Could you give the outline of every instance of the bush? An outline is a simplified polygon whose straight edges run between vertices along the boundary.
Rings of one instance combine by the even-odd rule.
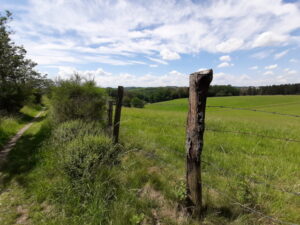
[[[57,155],[60,160],[57,165],[70,179],[70,180],[75,182],[80,179],[91,180],[100,165],[107,165],[112,166],[115,164],[117,157],[116,153],[118,152],[112,141],[109,137],[105,136],[103,131],[99,128],[100,124],[98,123],[86,123],[83,121],[75,120],[77,121],[69,121],[61,124],[53,131],[50,144],[57,151]]]
[[[85,136],[82,138],[78,138],[73,140],[60,151],[59,152],[61,166],[65,172],[72,181],[80,179],[93,179],[96,172],[100,165],[113,165],[113,159],[111,155],[113,155],[115,149],[111,141],[108,137],[103,136],[93,136]]]
[[[127,96],[126,95],[123,99],[123,106],[127,107],[131,107],[131,99]]]
[[[53,88],[51,103],[52,107],[52,119],[57,122],[64,122],[64,121],[80,119],[87,121],[104,121],[105,104],[107,99],[104,89],[98,88],[94,81],[85,81],[79,76],[75,74],[70,80],[62,80],[58,82],[57,86]]]
[[[138,108],[143,108],[144,106],[144,101],[136,97],[134,97],[131,101],[132,106]]]

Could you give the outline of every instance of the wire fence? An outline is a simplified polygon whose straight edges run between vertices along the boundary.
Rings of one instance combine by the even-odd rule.
[[[223,133],[228,133],[242,135],[249,136],[262,137],[260,138],[271,139],[280,141],[291,142],[300,143],[300,140],[291,138],[279,137],[265,135],[257,133],[242,131],[228,130],[212,128],[208,127],[208,129],[206,126],[205,131]],[[170,126],[184,129],[186,125],[184,124],[170,124]],[[139,118],[137,119],[142,120],[149,122],[149,119],[139,117]],[[154,124],[156,122],[152,120],[150,124]],[[156,125],[160,126],[161,125],[160,123],[156,123]],[[130,122],[130,120],[126,120],[125,122]],[[120,123],[124,123],[124,121],[123,121]]]
[[[291,114],[276,112],[262,110],[250,108],[242,108],[227,106],[206,106],[209,108],[217,108],[237,110],[241,110],[257,112],[273,114],[278,115],[284,116],[295,117],[300,118],[300,115]]]
[[[253,213],[259,216],[260,216],[260,220],[263,219],[267,219],[278,224],[295,225],[300,225],[295,223],[281,220],[272,216],[266,214],[258,210],[241,203],[228,196],[227,194],[215,187],[206,183],[202,183],[203,186],[214,191],[224,198],[226,199],[233,204],[238,206],[249,212]],[[141,152],[148,158],[157,160],[164,164],[165,166],[175,170],[176,170],[179,168],[168,162],[153,152],[148,152],[141,149],[140,148],[139,152]]]
[[[248,176],[235,173],[223,168],[216,164],[201,160],[201,162],[207,165],[215,170],[220,174],[225,177],[236,177],[242,180],[246,180],[256,185],[262,185],[268,188],[298,197],[300,196],[300,192],[293,191],[265,182],[256,179],[248,175]],[[295,223],[281,220],[272,216],[266,214],[256,209],[250,207],[235,200],[222,191],[211,185],[207,183],[204,183],[203,186],[214,191],[232,203],[251,213],[258,215],[262,219],[268,219],[268,220],[278,224],[295,225],[300,225]],[[247,136],[257,137],[279,141],[298,143],[300,143],[300,140],[291,138],[270,136],[253,132],[240,131],[219,129],[209,127],[204,129],[209,132],[224,133]],[[300,118],[300,115],[291,114],[261,110],[257,109],[249,108],[240,108],[228,106],[206,106],[212,108],[219,108],[237,110],[243,110],[255,112],[274,114],[276,115]],[[137,151],[143,152],[146,158],[154,159],[159,161],[169,168],[176,170],[178,170],[178,168],[166,160],[159,156],[153,152],[148,152],[141,149]],[[183,158],[187,155],[172,150],[172,154],[176,154],[177,156]],[[173,127],[184,128],[186,125],[176,124],[169,124]],[[167,136],[172,138],[172,135],[165,134],[163,130],[159,135]],[[145,120],[149,122],[149,119],[143,118],[137,118],[140,119]],[[158,122],[156,125],[161,126]],[[157,121],[150,121],[153,122],[155,123]]]
[[[224,130],[218,129],[207,128],[204,130],[212,132],[226,133],[239,134],[243,135],[254,136],[263,138],[276,140],[280,141],[295,142],[300,143],[300,140],[292,139],[288,138],[284,138],[271,136],[264,135],[255,133],[239,131]]]

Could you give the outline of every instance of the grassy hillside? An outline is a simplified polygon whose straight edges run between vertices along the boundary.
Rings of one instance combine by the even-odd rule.
[[[203,154],[203,171],[204,197],[207,207],[207,213],[204,224],[271,224],[272,220],[244,209],[235,202],[240,203],[244,206],[253,208],[262,213],[284,221],[300,223],[300,197],[296,194],[300,192],[300,164],[300,156],[299,151],[300,143],[236,133],[225,133],[221,131],[243,132],[279,138],[300,139],[300,118],[252,111],[207,107],[205,142]],[[174,202],[180,202],[184,196],[184,188],[183,184],[185,173],[185,124],[187,113],[187,99],[181,99],[147,105],[145,109],[136,109],[124,108],[122,120],[121,139],[126,143],[131,144],[142,150],[127,162],[140,165],[137,170],[147,171],[149,177],[155,177],[154,181],[148,178],[148,182],[167,199]],[[248,96],[244,97],[208,98],[207,106],[227,106],[256,109],[272,112],[279,112],[300,115],[300,96]],[[219,130],[215,132],[208,130]],[[162,218],[167,216],[161,214]]]
[[[83,224],[144,225],[148,224],[175,225],[195,225],[200,223],[186,215],[184,208],[185,192],[185,125],[187,113],[187,98],[147,105],[145,109],[123,108],[121,126],[120,146],[113,144],[99,123],[91,123],[84,121],[71,121],[53,126],[44,115],[25,133],[9,156],[7,165],[0,175],[0,212],[6,212],[0,216],[0,224],[67,224],[74,225]],[[203,153],[203,196],[206,209],[202,225],[261,225],[280,224],[279,220],[296,224],[300,224],[300,188],[299,143],[280,139],[300,139],[300,118],[261,112],[208,107],[207,111],[205,141]],[[257,96],[253,97],[237,97],[209,98],[207,106],[231,106],[239,108],[247,108],[296,114],[300,113],[300,96]]]

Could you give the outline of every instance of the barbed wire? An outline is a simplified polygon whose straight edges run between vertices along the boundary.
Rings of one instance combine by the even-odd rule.
[[[276,140],[281,141],[291,142],[300,143],[300,140],[288,138],[277,137],[265,135],[260,134],[256,133],[240,131],[225,130],[221,129],[207,128],[205,128],[205,131],[213,132],[224,133],[240,134],[248,136],[252,136],[259,137],[263,138]],[[173,127],[184,128],[185,126],[186,125],[182,125],[174,124]],[[169,136],[171,137],[173,135],[163,135],[165,136]],[[146,120],[146,119],[139,118],[139,119]],[[126,129],[131,129],[127,127],[126,127]],[[130,130],[134,130],[136,129],[132,129]]]
[[[292,139],[288,138],[284,138],[271,136],[263,135],[255,133],[245,132],[238,131],[222,130],[209,128],[205,128],[205,131],[218,132],[223,133],[227,133],[240,134],[259,137],[270,139],[278,140],[282,141],[295,142],[300,143],[300,140]]]
[[[225,194],[221,191],[210,185],[204,183],[202,185],[213,190],[228,200],[234,204],[239,206],[250,212],[254,213],[261,216],[261,218],[266,218],[272,221],[280,224],[293,225],[300,225],[292,222],[283,221],[276,218],[272,216],[267,215],[257,210],[243,204],[236,201]]]
[[[239,206],[246,210],[261,216],[261,218],[266,218],[272,221],[280,224],[293,225],[300,225],[295,223],[280,220],[276,218],[265,214],[257,210],[238,202],[234,200],[225,194],[221,191],[210,185],[205,183],[202,183],[202,185],[208,188],[212,189],[216,192],[221,195],[228,200],[234,204]],[[163,159],[153,152],[147,152],[141,149],[140,151],[146,154],[144,155],[149,158],[158,160],[168,167],[173,169],[177,169],[179,168],[175,166]]]
[[[244,110],[248,111],[259,112],[273,114],[284,116],[296,117],[300,118],[300,115],[290,114],[285,113],[275,112],[268,111],[255,109],[247,108],[242,108],[227,106],[207,106],[205,107],[212,108],[223,108],[237,110]]]
[[[212,167],[216,170],[222,172],[223,175],[226,176],[233,176],[237,177],[241,179],[248,179],[251,183],[259,185],[264,185],[273,189],[286,193],[298,196],[300,196],[300,192],[297,192],[289,191],[283,188],[281,188],[275,185],[261,181],[258,181],[251,177],[238,174],[237,174],[230,172],[227,170],[218,166],[215,164],[208,162],[204,160],[202,160],[200,161]]]
[[[296,192],[287,190],[284,188],[279,187],[275,185],[261,181],[258,181],[251,177],[233,173],[234,172],[229,172],[229,171],[213,163],[205,161],[206,160],[201,160],[201,162],[210,166],[216,170],[222,173],[223,176],[238,177],[236,178],[243,179],[247,179],[252,183],[258,185],[263,185],[265,186],[281,192],[298,196],[300,196],[300,192]],[[160,157],[156,154],[153,152],[148,152],[141,149],[134,149],[133,151],[139,151],[145,153],[146,157],[154,159],[152,158],[154,158],[160,161],[165,164],[168,164],[168,167],[172,167],[173,168],[178,169],[178,167],[176,167]],[[181,158],[185,158],[186,156],[187,155],[174,151],[172,151],[172,154],[174,154]],[[130,151],[128,151],[128,152],[132,152]]]

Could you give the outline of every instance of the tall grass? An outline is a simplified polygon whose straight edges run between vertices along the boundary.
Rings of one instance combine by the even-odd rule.
[[[34,118],[35,115],[41,110],[41,106],[36,105],[28,106],[26,105],[21,109],[19,113],[15,114],[10,114],[4,113],[0,114],[0,150],[4,144],[9,140],[9,138],[16,134],[19,129]]]

